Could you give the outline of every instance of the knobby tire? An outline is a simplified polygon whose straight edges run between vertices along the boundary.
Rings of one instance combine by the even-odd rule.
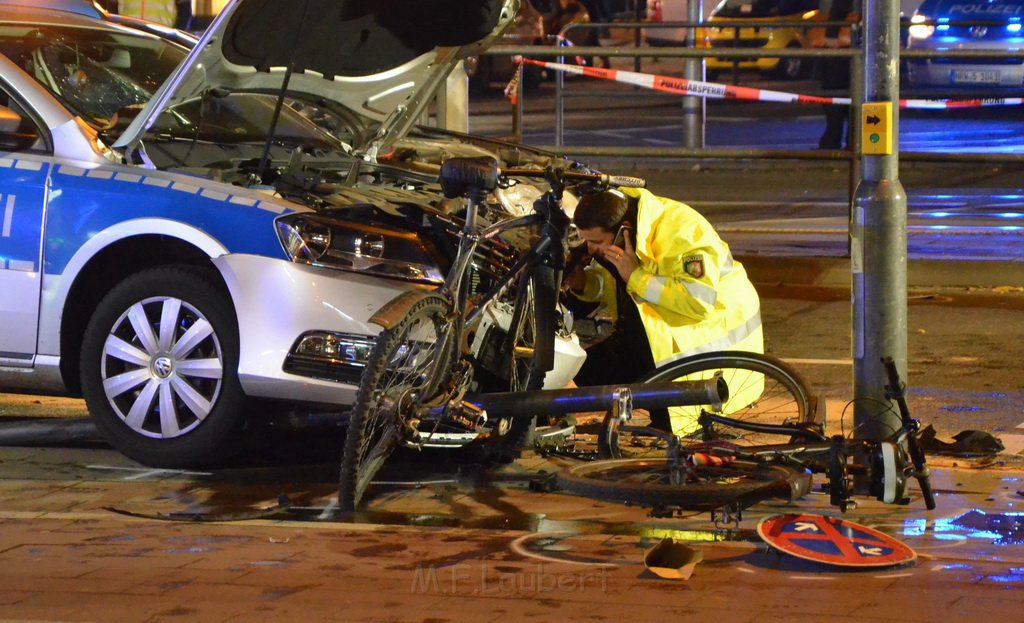
[[[351,413],[340,466],[339,505],[341,511],[353,511],[359,506],[373,478],[396,447],[402,443],[408,419],[418,404],[433,397],[448,381],[450,355],[454,347],[454,340],[443,338],[449,330],[450,305],[442,296],[429,296],[413,305],[403,319],[379,335],[362,375]]]

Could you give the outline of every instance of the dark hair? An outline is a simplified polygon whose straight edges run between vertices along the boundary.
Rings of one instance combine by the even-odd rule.
[[[607,231],[613,231],[626,222],[635,224],[637,216],[637,200],[628,196],[617,190],[606,190],[581,196],[574,213],[573,220],[579,229],[585,229],[600,228]]]

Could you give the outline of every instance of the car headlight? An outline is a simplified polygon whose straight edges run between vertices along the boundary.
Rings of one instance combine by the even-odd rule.
[[[533,203],[543,195],[543,191],[532,184],[522,182],[495,189],[494,194],[499,203],[506,212],[515,217],[534,213]]]
[[[427,247],[415,234],[366,225],[343,223],[316,215],[301,213],[282,216],[276,220],[277,233],[288,258],[294,262],[417,282],[439,284],[443,282],[443,276]]]
[[[916,14],[911,17],[911,24],[908,29],[908,34],[911,39],[928,39],[935,31],[934,25],[923,23],[931,21],[927,16]]]

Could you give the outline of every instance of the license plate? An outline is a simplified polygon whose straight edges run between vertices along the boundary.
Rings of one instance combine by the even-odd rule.
[[[998,84],[1001,80],[1001,73],[996,70],[955,70],[951,72],[952,82],[957,83],[988,84]]]

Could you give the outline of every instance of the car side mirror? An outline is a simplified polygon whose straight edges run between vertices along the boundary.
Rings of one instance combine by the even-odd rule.
[[[32,146],[40,138],[34,130],[34,124],[29,124],[28,132],[23,126],[23,117],[18,112],[4,105],[0,105],[0,148],[16,150],[26,149]]]
[[[0,105],[0,134],[7,134],[16,132],[20,126],[22,121],[21,115],[6,106]]]

